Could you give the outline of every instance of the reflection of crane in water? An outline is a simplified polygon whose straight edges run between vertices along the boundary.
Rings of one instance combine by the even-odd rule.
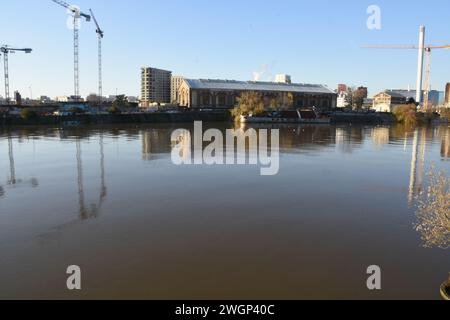
[[[9,177],[6,184],[14,188],[14,187],[22,185],[22,184],[29,185],[34,188],[38,187],[39,183],[37,179],[36,178],[32,178],[29,180],[25,180],[17,179],[16,175],[14,155],[13,140],[11,136],[12,135],[8,135],[8,146],[9,166],[10,168]],[[4,196],[6,192],[4,187],[0,185],[0,197]]]
[[[101,176],[100,174],[101,182],[101,186],[99,200],[98,204],[92,204],[90,210],[86,209],[84,187],[83,172],[82,151],[80,138],[76,138],[76,144],[77,174],[78,194],[79,206],[79,210],[80,218],[83,220],[90,218],[94,218],[98,216],[100,208],[101,208],[106,198],[107,194],[107,189],[105,179],[104,158],[104,150],[103,135],[101,134],[99,139],[100,149],[100,160]]]
[[[425,165],[426,138],[426,130],[422,128],[417,128],[414,133],[413,143],[411,164],[410,181],[408,199],[411,204],[418,193],[422,192],[423,184],[423,180]],[[420,144],[420,159],[419,156],[419,142]]]

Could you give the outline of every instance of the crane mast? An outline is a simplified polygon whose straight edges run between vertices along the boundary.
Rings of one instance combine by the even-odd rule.
[[[96,26],[96,31],[98,39],[98,82],[99,80],[98,87],[98,94],[100,99],[102,99],[103,95],[102,90],[103,92],[102,83],[102,40],[104,36],[104,32],[100,27],[96,18],[92,10],[90,8],[90,12]]]
[[[80,95],[79,66],[79,21],[82,16],[88,23],[91,19],[91,16],[80,11],[80,9],[61,0],[51,0],[54,2],[67,9],[72,13],[73,17],[73,29],[74,35],[73,33],[74,49],[74,93],[75,99],[80,99]]]
[[[450,45],[438,45],[440,46],[432,45],[424,45],[425,28],[421,26],[420,33],[419,46],[411,45],[384,45],[368,46],[364,46],[365,48],[378,49],[408,49],[419,50],[418,75],[417,73],[417,77],[416,102],[420,104],[422,96],[422,85],[423,75],[424,53],[426,56],[426,64],[425,81],[423,93],[423,103],[421,107],[422,111],[427,111],[429,106],[430,83],[431,69],[431,56],[432,50],[437,49],[450,49]]]
[[[10,100],[10,86],[9,67],[9,53],[14,53],[19,51],[27,53],[27,54],[32,52],[32,49],[28,48],[21,49],[13,48],[8,47],[10,46],[5,45],[1,47],[0,46],[0,51],[3,55],[4,61],[4,66],[5,88],[5,99],[7,104],[9,104]]]

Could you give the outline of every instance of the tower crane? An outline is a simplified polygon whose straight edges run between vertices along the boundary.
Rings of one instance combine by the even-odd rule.
[[[90,8],[90,12],[96,26],[96,31],[98,39],[98,82],[99,80],[98,89],[98,94],[100,99],[102,99],[103,95],[102,90],[102,40],[104,36],[104,32],[100,27],[96,18],[92,10]]]
[[[82,16],[88,23],[91,19],[91,16],[80,11],[78,7],[69,4],[64,1],[60,0],[51,0],[54,2],[67,9],[71,12],[73,16],[74,46],[74,97],[79,100],[80,96],[79,83],[79,22]]]
[[[390,45],[366,46],[363,48],[380,49],[413,49],[419,51],[418,68],[417,77],[416,98],[416,102],[420,104],[421,100],[422,89],[423,73],[423,61],[424,53],[426,56],[426,71],[425,88],[424,92],[422,109],[426,111],[428,109],[429,99],[430,82],[431,62],[431,51],[435,49],[450,49],[450,45],[446,45],[436,46],[431,45],[425,46],[425,26],[420,26],[419,42],[419,46],[411,45]]]
[[[426,69],[425,73],[424,92],[422,110],[427,112],[429,105],[429,95],[430,87],[431,65],[431,54],[432,50],[437,49],[450,49],[450,45],[444,45],[438,46],[428,45],[423,47],[426,57]],[[366,46],[367,48],[378,49],[412,49],[414,50],[421,49],[421,47],[412,45],[391,45],[389,46]],[[421,93],[418,88],[418,97]],[[420,100],[415,102],[420,103]]]
[[[28,54],[32,52],[32,49],[28,48],[22,49],[12,48],[6,45],[0,47],[0,51],[3,55],[4,59],[4,67],[5,87],[5,95],[6,103],[9,104],[10,100],[10,96],[9,77],[9,54],[11,53],[20,52],[24,52]]]

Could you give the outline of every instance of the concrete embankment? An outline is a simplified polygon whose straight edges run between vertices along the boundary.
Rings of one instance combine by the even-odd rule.
[[[131,114],[116,114],[94,115],[82,115],[60,116],[43,116],[26,119],[19,117],[9,117],[0,119],[0,124],[6,126],[39,125],[74,126],[83,125],[110,124],[118,124],[122,123],[126,124],[137,123],[177,123],[198,121],[213,122],[217,122],[230,121],[231,119],[229,112],[187,112],[185,113],[153,113]]]

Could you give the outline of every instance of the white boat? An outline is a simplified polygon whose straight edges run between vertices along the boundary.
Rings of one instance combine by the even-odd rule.
[[[315,124],[330,124],[331,119],[327,117],[322,117],[317,114],[315,110],[307,109],[296,109],[298,110],[282,111],[268,111],[261,114],[255,115],[241,116],[241,123],[292,123]]]

